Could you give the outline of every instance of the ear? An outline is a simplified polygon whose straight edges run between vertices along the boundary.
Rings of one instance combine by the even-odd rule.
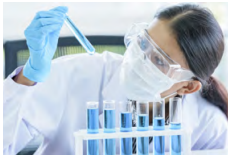
[[[202,85],[201,84],[199,81],[195,80],[191,81],[190,81],[186,84],[188,85],[183,86],[181,89],[177,90],[177,94],[179,95],[190,94],[196,92],[200,90]]]

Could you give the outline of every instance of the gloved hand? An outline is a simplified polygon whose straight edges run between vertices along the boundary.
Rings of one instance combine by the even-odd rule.
[[[68,7],[60,6],[55,8],[48,11],[42,11],[38,12],[34,18],[31,23],[26,29],[24,33],[26,38],[27,44],[30,52],[30,56],[24,67],[23,71],[23,75],[29,79],[30,80],[36,82],[43,82],[46,78],[49,75],[51,66],[51,62],[56,50],[59,36],[61,28],[62,28],[66,15],[65,13],[68,11]]]

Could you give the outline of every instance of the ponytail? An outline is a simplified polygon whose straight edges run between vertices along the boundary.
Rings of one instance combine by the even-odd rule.
[[[213,104],[219,107],[226,116],[228,120],[228,92],[224,85],[218,80],[214,77],[211,76],[209,79],[209,80],[202,82],[202,91],[201,93],[202,97],[203,97]]]

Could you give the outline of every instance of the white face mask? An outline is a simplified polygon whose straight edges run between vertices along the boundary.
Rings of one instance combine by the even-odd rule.
[[[150,60],[145,58],[145,56],[137,43],[136,38],[132,40],[125,53],[124,59],[121,67],[120,76],[120,84],[121,84],[128,99],[132,100],[143,101],[149,101],[151,102],[156,101],[160,101],[161,99],[160,93],[161,93],[169,89],[173,84],[177,82],[176,80],[170,78],[160,71]]]

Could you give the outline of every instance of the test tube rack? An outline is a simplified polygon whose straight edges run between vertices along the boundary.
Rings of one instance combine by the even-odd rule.
[[[99,129],[99,133],[97,134],[89,134],[88,135],[87,130],[80,130],[76,132],[74,132],[75,144],[75,154],[78,155],[82,155],[83,153],[83,142],[84,140],[97,139],[101,139],[120,138],[141,137],[161,136],[181,135],[182,137],[182,155],[187,155],[191,154],[191,132],[184,128],[182,128],[178,130],[172,130],[167,126],[165,126],[165,130],[161,130],[157,131],[158,130],[153,130],[153,126],[149,126],[149,130],[147,131],[137,131],[137,129],[136,127],[132,127],[132,132],[120,132],[120,128],[116,128],[116,132],[114,133],[104,133],[103,129]]]

